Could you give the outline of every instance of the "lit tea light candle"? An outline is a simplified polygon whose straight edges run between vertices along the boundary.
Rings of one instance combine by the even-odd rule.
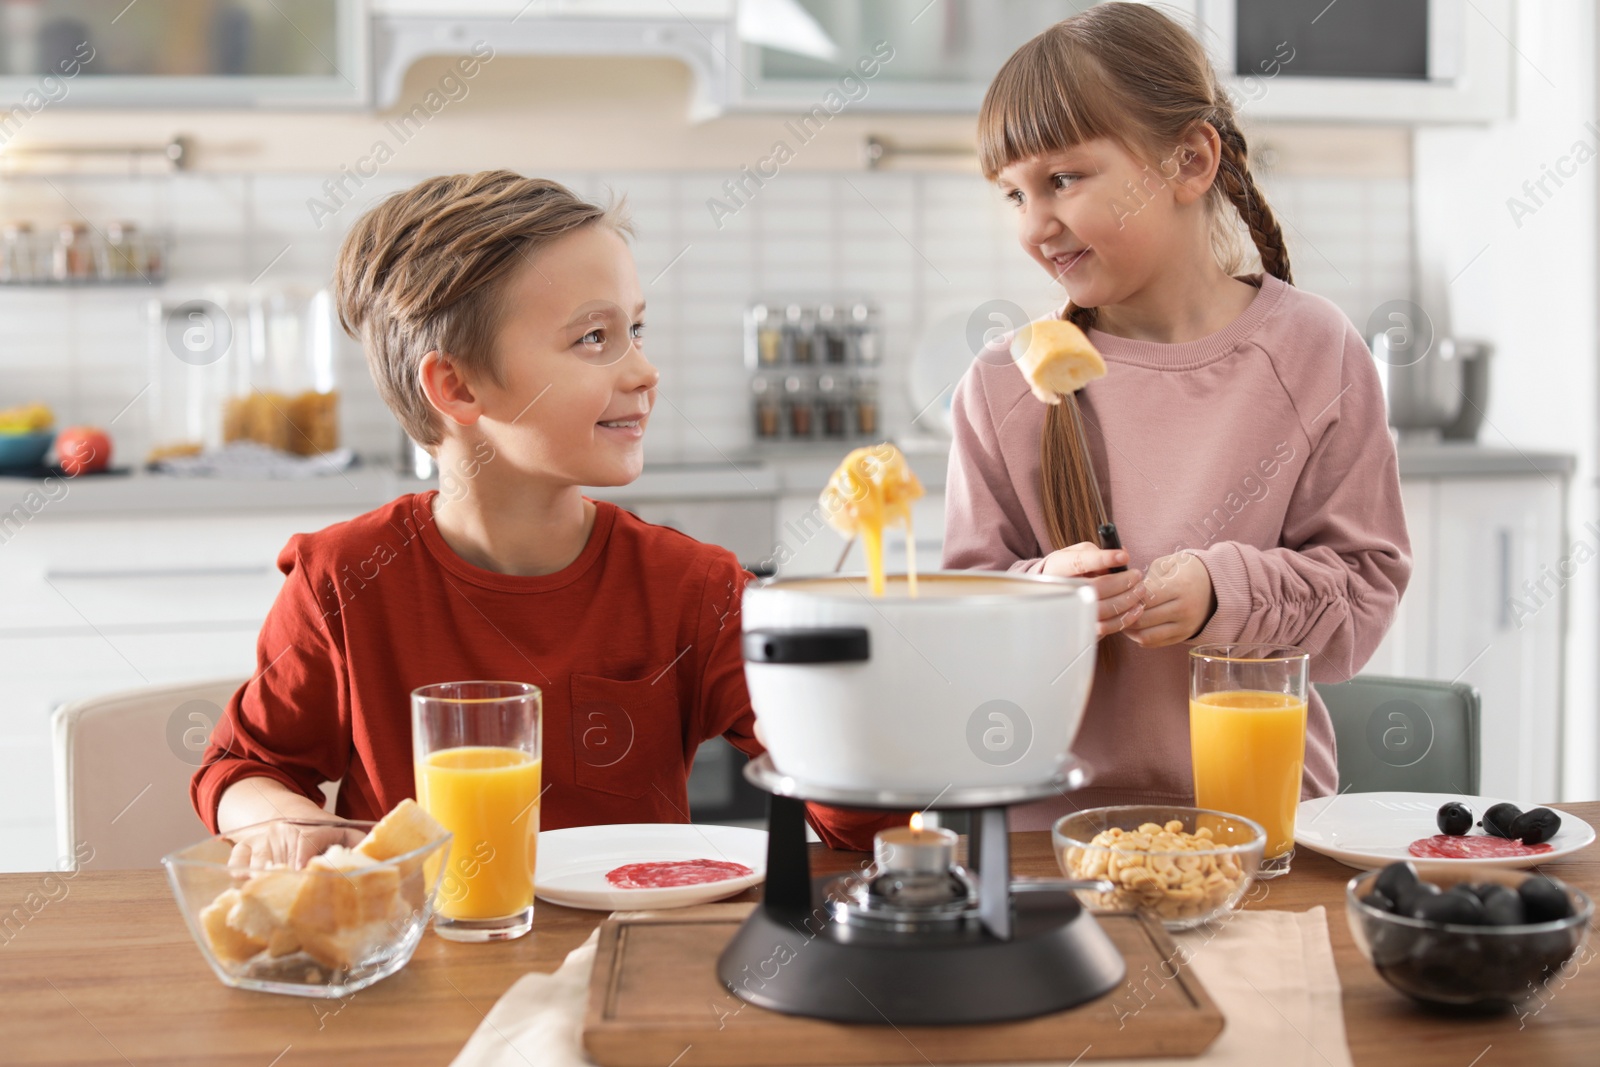
[[[939,827],[926,825],[922,813],[913,813],[909,826],[881,831],[875,836],[874,847],[875,865],[880,872],[903,872],[944,873],[953,864],[958,835],[952,831]]]

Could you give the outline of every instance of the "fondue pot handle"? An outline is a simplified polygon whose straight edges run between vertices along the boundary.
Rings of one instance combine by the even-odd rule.
[[[832,628],[756,629],[743,633],[743,652],[745,660],[752,663],[813,664],[863,662],[869,659],[869,634],[864,627],[833,627]]]

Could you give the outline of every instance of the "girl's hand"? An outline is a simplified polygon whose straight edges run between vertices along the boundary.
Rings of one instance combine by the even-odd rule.
[[[1106,550],[1088,542],[1084,542],[1051,552],[1045,558],[1042,574],[1061,577],[1091,577],[1099,602],[1099,620],[1097,626],[1097,636],[1103,637],[1126,629],[1139,619],[1145,610],[1148,591],[1141,580],[1142,572],[1135,569],[1113,574],[1107,572],[1111,567],[1127,565],[1129,554],[1122,549]]]
[[[1149,594],[1143,615],[1130,625],[1127,637],[1143,647],[1158,647],[1190,640],[1202,630],[1216,610],[1216,598],[1208,571],[1201,560],[1189,552],[1180,552],[1153,560],[1144,584]]]

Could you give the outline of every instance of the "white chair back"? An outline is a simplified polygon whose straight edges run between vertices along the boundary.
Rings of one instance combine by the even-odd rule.
[[[74,865],[96,870],[158,867],[161,856],[206,837],[209,832],[191,807],[188,783],[199,764],[213,725],[244,678],[232,678],[141,688],[84,699],[58,708],[53,719],[58,855],[75,859]]]

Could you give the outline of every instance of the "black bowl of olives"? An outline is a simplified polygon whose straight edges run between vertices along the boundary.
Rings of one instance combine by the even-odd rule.
[[[1465,865],[1420,875],[1408,860],[1356,876],[1347,885],[1347,919],[1358,948],[1390,986],[1428,1005],[1503,1011],[1537,994],[1548,980],[1559,973],[1583,945],[1594,910],[1593,901],[1580,890],[1537,872]]]

